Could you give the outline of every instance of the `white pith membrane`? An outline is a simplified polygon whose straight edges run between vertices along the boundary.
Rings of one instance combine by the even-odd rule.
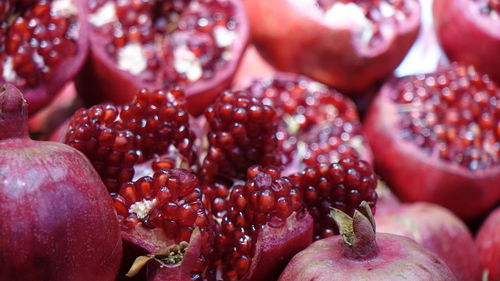
[[[467,67],[454,65],[451,69],[436,74],[424,75],[418,75],[399,86],[390,98],[395,102],[399,116],[399,136],[417,145],[425,154],[458,164],[470,170],[480,170],[500,164],[500,89],[491,81],[487,75],[481,75],[471,66]]]
[[[50,15],[51,19],[47,22],[41,21],[39,17],[32,18],[28,21],[26,17],[33,13],[34,8],[39,2],[23,11],[19,11],[12,7],[5,21],[0,22],[0,77],[6,82],[12,83],[19,88],[34,86],[42,81],[50,80],[51,76],[51,72],[62,60],[74,54],[64,52],[76,50],[76,44],[79,34],[79,25],[77,21],[77,16],[78,10],[73,0],[47,0],[48,8],[44,13],[42,17]],[[61,37],[52,37],[51,33],[57,32],[61,19],[67,19],[66,25],[66,29]],[[27,30],[23,33],[10,31],[17,28],[13,26],[25,24]],[[74,43],[73,48],[69,48],[61,46],[62,40]],[[21,59],[19,54],[29,54],[29,58]],[[9,44],[12,44],[13,49],[9,50]]]
[[[169,1],[149,0],[140,1],[140,7],[136,7],[134,1],[130,0],[107,1],[101,0],[91,0],[90,5],[90,21],[96,31],[104,36],[111,37],[110,42],[105,47],[107,52],[117,63],[118,68],[134,75],[139,75],[147,82],[158,82],[166,85],[171,84],[184,85],[201,80],[212,78],[217,69],[225,67],[232,57],[232,48],[238,36],[238,24],[233,14],[234,8],[231,2],[226,0],[219,0],[203,1],[193,0],[185,7],[181,7],[183,1],[171,1],[175,9],[171,9],[162,16],[151,16],[157,8],[156,4]],[[221,13],[207,14],[209,6],[218,7],[229,7],[229,18]],[[135,8],[131,12],[127,12],[125,18],[119,16],[121,7],[129,5]],[[114,47],[113,40],[119,41],[123,46]],[[126,27],[125,20],[129,22],[130,27]]]
[[[488,16],[495,20],[500,20],[500,1],[496,0],[473,0],[476,4],[481,14]]]
[[[151,211],[156,205],[157,201],[155,197],[154,199],[150,200],[144,199],[142,201],[136,202],[129,207],[129,212],[135,214],[137,218],[142,219],[144,219]]]
[[[360,45],[366,47],[376,47],[382,40],[386,34],[391,33],[395,26],[405,22],[409,17],[410,10],[408,6],[409,0],[396,0],[364,1],[360,0],[354,1],[330,0],[296,0],[292,2],[302,9],[308,9],[310,12],[313,6],[313,13],[315,18],[319,17],[321,22],[332,27],[341,29],[344,28],[354,31],[354,39]]]

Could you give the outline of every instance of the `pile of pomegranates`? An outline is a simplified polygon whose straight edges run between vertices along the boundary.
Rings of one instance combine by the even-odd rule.
[[[419,280],[500,281],[500,209],[500,1],[494,0],[8,0],[0,1],[0,211],[0,280],[101,281],[162,281]],[[436,67],[411,67],[415,50],[431,46],[442,50]],[[35,123],[60,124],[55,134],[42,130],[29,130]],[[394,71],[406,56],[404,66]]]

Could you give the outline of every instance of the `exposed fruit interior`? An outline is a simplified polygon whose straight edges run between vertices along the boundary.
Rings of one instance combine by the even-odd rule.
[[[153,91],[141,90],[133,101],[129,104],[119,107],[109,104],[92,106],[89,110],[81,109],[74,114],[70,122],[68,132],[65,138],[65,143],[76,148],[84,153],[91,161],[110,191],[117,191],[123,183],[132,180],[134,173],[133,165],[158,155],[162,155],[172,150],[177,151],[187,164],[192,165],[197,162],[196,149],[194,145],[194,133],[190,130],[185,98],[183,92],[178,90],[160,91]]]
[[[210,79],[215,75],[216,71],[225,67],[232,57],[232,47],[238,36],[238,21],[235,15],[235,7],[231,1],[223,0],[176,0],[172,1],[152,0],[90,0],[89,5],[90,10],[89,21],[95,32],[104,38],[112,38],[105,46],[105,51],[116,63],[119,68],[134,75],[139,75],[144,82],[153,83],[170,87],[174,85],[183,86],[199,80]]]
[[[150,229],[157,228],[163,230],[170,243],[181,245],[188,242],[195,228],[199,228],[200,232],[208,236],[208,244],[213,234],[211,216],[203,201],[203,194],[196,175],[184,169],[158,169],[153,176],[143,177],[135,181],[123,184],[118,192],[112,196],[120,224],[125,229],[131,229],[139,225]],[[209,251],[208,246],[200,256],[198,264],[192,270],[192,276],[200,275],[205,268]],[[164,262],[169,263],[169,259],[166,255]],[[172,258],[179,258],[175,254]]]
[[[77,51],[77,41],[79,34],[79,25],[77,21],[78,10],[74,0],[41,0],[31,4],[25,4],[21,1],[3,1],[0,5],[0,70],[1,80],[11,83],[21,89],[31,88],[46,81],[50,81],[61,62],[74,56]]]
[[[339,161],[343,157],[363,157],[367,145],[362,135],[361,126],[354,103],[338,92],[320,83],[304,78],[295,79],[289,78],[275,78],[277,79],[255,81],[247,90],[260,99],[265,104],[274,108],[280,121],[276,137],[280,143],[279,148],[290,158],[295,159],[306,166],[335,162]]]
[[[377,183],[377,177],[368,163],[362,160],[346,157],[335,163],[329,164],[321,164],[317,166],[307,168],[300,172],[290,176],[296,188],[302,191],[305,206],[314,219],[314,240],[328,237],[338,233],[338,229],[329,214],[330,208],[335,208],[343,211],[351,215],[361,202],[365,201],[374,209],[377,198],[375,190]]]
[[[412,77],[398,85],[398,90],[393,92],[390,98],[396,103],[399,116],[398,124],[400,137],[417,145],[423,152],[432,157],[438,157],[446,161],[454,162],[470,170],[482,170],[500,164],[500,89],[488,77],[477,72],[473,67],[454,64],[450,67],[434,74],[419,75]]]
[[[355,30],[357,39],[365,46],[371,47],[375,47],[383,41],[389,33],[389,30],[393,29],[395,25],[403,24],[410,16],[412,10],[411,5],[415,5],[415,1],[409,0],[379,0],[377,1],[367,0],[306,0],[304,1],[296,1],[297,4],[316,7],[321,12],[322,16],[321,21],[333,26],[347,26]]]
[[[207,136],[209,145],[206,156],[203,162],[201,172],[205,181],[210,182],[219,177],[244,179],[247,169],[254,164],[267,165],[279,165],[279,151],[276,150],[278,146],[276,135],[278,124],[278,118],[274,109],[246,92],[225,92],[206,111],[205,115],[209,128]]]
[[[500,1],[498,0],[474,0],[474,1],[478,7],[480,12],[485,15],[489,16],[493,19],[500,20]]]

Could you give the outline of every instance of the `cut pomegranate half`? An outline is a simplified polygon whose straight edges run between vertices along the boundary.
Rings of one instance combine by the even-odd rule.
[[[382,177],[405,201],[427,201],[437,203],[450,209],[464,219],[470,219],[483,213],[500,201],[500,190],[497,185],[500,181],[500,89],[487,76],[479,73],[472,67],[454,64],[447,68],[431,74],[412,76],[393,81],[385,85],[377,96],[368,113],[365,124],[365,131],[375,156],[375,166]]]
[[[337,0],[310,0],[300,1],[278,0],[245,0],[253,39],[256,46],[266,60],[279,70],[303,74],[334,87],[347,94],[358,95],[372,87],[378,82],[390,75],[402,60],[417,37],[420,24],[420,6],[417,0],[374,1],[368,0],[345,1]]]
[[[19,1],[7,0],[0,3],[0,85],[7,81],[22,90],[29,104],[30,115],[45,106],[80,69],[87,55],[88,49],[88,29],[85,23],[86,11],[82,0],[59,0]]]
[[[496,0],[437,0],[433,2],[433,11],[436,24],[435,26],[440,43],[448,57],[453,61],[457,61],[467,64],[473,65],[481,72],[487,74],[500,85],[500,2]]]
[[[212,102],[216,95],[229,86],[247,44],[248,34],[248,24],[241,0],[190,0],[158,1],[154,0],[140,1],[131,0],[121,1],[88,0],[89,13],[88,20],[90,27],[90,58],[77,84],[80,93],[91,102],[111,101],[118,104],[129,103],[137,90],[143,88],[156,89],[180,86],[185,89],[190,112],[196,115],[202,113],[208,104]]]

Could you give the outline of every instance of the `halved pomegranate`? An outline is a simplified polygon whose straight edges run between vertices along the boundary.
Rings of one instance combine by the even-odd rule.
[[[347,1],[339,0],[306,0],[300,1],[278,0],[245,0],[251,28],[252,38],[257,48],[268,61],[279,70],[304,74],[349,94],[360,94],[391,74],[402,60],[417,37],[420,23],[420,9],[419,2],[415,0],[372,1],[366,0]]]
[[[440,43],[448,57],[453,61],[457,61],[467,64],[473,65],[481,72],[487,74],[500,85],[500,2],[497,0],[435,0],[433,5],[433,11],[436,24],[435,26]]]
[[[81,95],[92,102],[111,101],[121,105],[131,101],[136,91],[142,88],[159,89],[180,86],[184,88],[187,96],[190,112],[196,115],[202,113],[206,106],[213,101],[216,95],[230,85],[231,81],[247,43],[248,35],[248,23],[240,0],[180,0],[170,1],[148,0],[143,1],[133,0],[117,1],[92,0],[88,1],[90,33],[90,58],[76,83]]]
[[[411,76],[387,83],[381,90],[368,112],[365,124],[365,131],[375,156],[375,166],[380,175],[403,200],[435,202],[450,209],[462,218],[471,219],[485,212],[500,201],[500,191],[498,184],[500,176],[500,89],[485,75],[480,74],[473,67],[454,64],[449,67],[431,74]]]
[[[7,82],[14,85],[24,92],[25,96],[29,103],[29,112],[33,113],[46,105],[65,84],[75,76],[80,69],[87,55],[88,47],[88,28],[86,22],[86,11],[82,0],[59,0],[19,1],[7,0],[0,3],[0,84]]]

